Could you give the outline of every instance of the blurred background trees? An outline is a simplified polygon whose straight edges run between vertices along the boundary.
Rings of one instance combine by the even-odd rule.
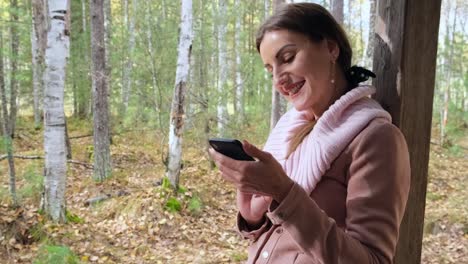
[[[70,26],[66,29],[70,37],[69,56],[65,70],[64,96],[63,100],[65,117],[90,121],[102,103],[93,102],[93,86],[95,79],[105,76],[107,90],[95,95],[95,100],[107,98],[109,119],[91,130],[104,126],[110,130],[103,138],[111,138],[111,134],[134,129],[148,129],[156,132],[155,141],[167,143],[176,75],[181,15],[181,1],[158,0],[108,0],[103,2],[103,39],[98,42],[91,35],[94,26],[89,2],[84,0],[70,2]],[[279,101],[277,109],[273,99],[271,78],[266,74],[256,50],[254,34],[260,23],[279,3],[293,1],[193,0],[193,42],[191,46],[190,71],[187,79],[185,92],[184,133],[189,137],[183,143],[205,147],[207,137],[214,136],[248,138],[263,142],[278,113],[284,112],[286,106]],[[24,119],[35,123],[38,130],[42,129],[44,90],[43,77],[45,69],[45,32],[49,26],[46,17],[47,4],[45,0],[0,0],[0,28],[3,69],[0,73],[2,81],[2,113],[1,123],[7,128],[6,143],[10,137],[14,140],[17,120]],[[468,2],[460,0],[452,1],[443,1],[439,41],[438,61],[433,120],[434,131],[439,135],[436,143],[450,147],[468,125],[468,74],[467,67],[468,55],[467,34]],[[319,3],[332,10],[348,33],[354,50],[353,63],[371,67],[376,0],[323,0],[310,2]],[[104,68],[97,72],[95,67],[96,53],[93,48],[104,49]],[[108,164],[102,175],[107,175],[110,168],[110,158],[94,164]],[[93,154],[98,159],[101,147],[94,146]]]

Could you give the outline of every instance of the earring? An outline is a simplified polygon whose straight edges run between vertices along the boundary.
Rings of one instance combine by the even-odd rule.
[[[331,84],[333,84],[334,86],[335,82],[335,60],[332,60],[330,73],[330,80]]]

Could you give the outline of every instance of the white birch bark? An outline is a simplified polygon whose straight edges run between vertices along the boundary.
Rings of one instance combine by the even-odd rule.
[[[366,65],[369,69],[373,67],[372,62],[373,64],[372,60],[374,49],[373,51],[374,46],[375,34],[375,29],[376,9],[376,0],[370,0],[370,4],[369,25],[369,29],[368,42],[366,48],[366,57],[367,57],[366,61]]]
[[[132,13],[129,17],[128,10],[128,0],[125,0],[125,21],[127,21],[128,43],[128,54],[124,70],[123,83],[122,99],[123,103],[123,113],[126,113],[128,106],[130,98],[132,87],[132,82],[133,60],[133,53],[135,45],[135,17],[137,14],[137,0],[132,0]]]
[[[264,81],[263,88],[265,92],[265,94],[269,93],[272,87],[270,83],[270,78],[267,71],[265,69],[264,73],[263,78],[264,76]],[[270,6],[271,0],[264,0],[264,20],[266,20],[271,14],[271,8]]]
[[[162,128],[162,121],[161,116],[162,114],[161,107],[162,101],[161,103],[162,97],[161,91],[157,84],[157,79],[158,77],[155,62],[155,56],[153,47],[152,42],[153,39],[152,28],[154,25],[152,22],[152,12],[151,5],[149,2],[145,14],[146,18],[145,19],[147,23],[146,28],[146,35],[147,39],[148,49],[151,71],[152,84],[153,88],[154,102],[154,106],[155,110],[158,114],[158,123],[160,128]]]
[[[278,93],[274,87],[271,87],[272,97],[272,106],[270,120],[270,130],[274,128],[279,119],[286,109],[286,100]],[[273,9],[276,10],[284,3],[285,3],[284,0],[275,0],[273,3]]]
[[[40,102],[42,86],[41,83],[41,76],[39,68],[38,47],[37,39],[36,35],[36,31],[34,27],[34,21],[31,31],[31,38],[32,60],[32,64],[33,86],[33,110],[35,127],[39,127],[41,122],[41,117]]]
[[[60,222],[66,222],[65,212],[66,208],[65,196],[66,184],[66,157],[65,134],[64,94],[65,78],[66,74],[65,69],[69,52],[69,37],[66,31],[66,17],[68,1],[58,0],[48,0],[50,27],[47,36],[47,47],[45,53],[45,57],[46,67],[44,77],[45,90],[44,105],[44,118],[45,128],[44,137],[45,159],[45,168],[44,189],[42,204],[43,210],[53,221]]]
[[[339,24],[343,25],[343,0],[331,0],[331,6],[332,14]]]
[[[43,0],[33,0],[32,5],[32,24],[31,37],[32,59],[33,83],[33,104],[35,127],[40,127],[42,119],[42,103],[44,88],[43,80],[44,68],[44,60],[47,37],[47,21],[46,17],[47,13],[47,3]]]
[[[106,74],[105,43],[104,9],[102,0],[90,0],[91,27],[91,44],[92,66],[92,79],[93,101],[93,117],[94,129],[93,133],[94,149],[94,179],[97,181],[102,181],[111,175],[112,170],[110,153],[109,120],[108,93],[108,78]]]
[[[182,153],[182,138],[185,114],[184,112],[185,102],[185,97],[187,85],[187,80],[189,76],[191,51],[193,38],[192,27],[193,15],[192,4],[192,0],[182,0],[180,29],[181,28],[179,40],[177,65],[175,86],[172,104],[169,134],[169,149],[168,170],[167,175],[173,187],[177,188],[179,181]]]
[[[242,67],[241,56],[242,43],[241,42],[241,20],[243,17],[241,13],[239,12],[236,17],[235,32],[236,59],[236,109],[239,116],[239,121],[244,119],[244,99],[243,95],[244,91],[244,87],[241,68]],[[240,7],[240,0],[235,0],[235,6]]]
[[[217,13],[219,25],[218,23],[218,67],[219,71],[218,84],[218,95],[219,100],[217,108],[218,129],[218,133],[221,137],[224,134],[226,119],[227,110],[225,96],[228,92],[226,91],[228,72],[228,64],[226,44],[226,28],[227,24],[226,17],[226,0],[219,0],[218,13]]]
[[[86,0],[81,0],[82,16],[82,24],[83,32],[86,33],[87,29],[87,25],[86,20],[87,22],[86,15]]]
[[[451,84],[453,64],[453,59],[454,53],[453,55],[455,40],[455,35],[457,20],[457,14],[458,6],[456,1],[454,1],[454,11],[452,28],[450,29],[449,14],[447,17],[446,26],[447,38],[450,45],[450,49],[447,61],[446,70],[446,82],[444,92],[444,99],[443,104],[441,125],[440,140],[440,144],[443,145],[446,143],[446,128],[448,123],[449,113],[449,108],[451,97]],[[450,8],[448,13],[450,14]]]
[[[2,108],[0,109],[1,125],[1,129],[4,139],[5,145],[5,149],[7,154],[9,170],[9,189],[12,200],[13,207],[18,205],[16,191],[16,180],[15,167],[13,155],[13,151],[12,140],[11,136],[9,132],[9,128],[7,102],[5,84],[4,76],[3,53],[3,30],[0,25],[0,94],[1,104]]]
[[[269,17],[271,12],[270,11],[270,4],[271,0],[264,0],[264,20],[268,18]]]

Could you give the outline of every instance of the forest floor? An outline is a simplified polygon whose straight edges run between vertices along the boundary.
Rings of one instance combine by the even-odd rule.
[[[16,209],[11,208],[8,192],[8,172],[6,160],[0,161],[0,263],[213,263],[242,263],[246,258],[246,242],[237,235],[235,228],[235,190],[221,179],[216,169],[211,169],[209,160],[197,143],[184,148],[184,161],[180,182],[182,186],[177,193],[171,192],[160,179],[165,175],[161,149],[162,137],[149,129],[114,135],[111,149],[114,168],[113,176],[100,184],[92,180],[92,169],[83,165],[68,163],[67,194],[67,224],[56,225],[46,221],[38,211],[42,177],[43,160],[16,159],[18,195],[22,206]],[[422,263],[468,263],[468,185],[468,136],[466,132],[459,140],[461,147],[447,149],[431,144]],[[18,136],[15,140],[15,152],[19,155],[42,155],[42,132],[19,127]],[[92,137],[71,138],[73,159],[92,165]],[[82,125],[70,123],[69,128],[71,137],[87,134]],[[108,199],[95,204],[87,205],[86,200],[104,195]]]

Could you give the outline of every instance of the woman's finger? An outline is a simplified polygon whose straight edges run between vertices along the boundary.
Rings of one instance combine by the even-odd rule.
[[[241,161],[233,159],[229,157],[218,152],[212,148],[211,149],[210,147],[209,152],[212,158],[215,162],[218,168],[223,167],[228,167],[232,169],[235,169],[240,167],[247,161]]]
[[[251,144],[246,140],[244,140],[243,143],[243,147],[245,152],[249,155],[256,158],[261,161],[267,161],[271,159],[271,154],[262,150]]]

